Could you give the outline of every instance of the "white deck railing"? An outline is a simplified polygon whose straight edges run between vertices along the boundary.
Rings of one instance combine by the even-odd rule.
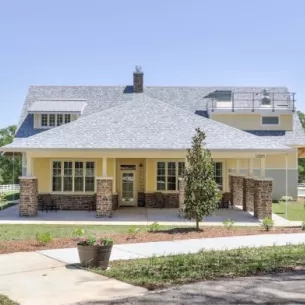
[[[20,188],[19,184],[10,184],[8,185],[0,185],[0,193],[4,193],[12,191],[19,191],[20,189]]]

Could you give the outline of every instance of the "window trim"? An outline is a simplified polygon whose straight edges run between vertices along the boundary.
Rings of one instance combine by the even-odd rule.
[[[278,115],[262,115],[261,118],[261,126],[279,126],[280,124],[280,116]],[[263,122],[263,118],[264,118],[267,117],[277,117],[278,119],[278,123],[276,124],[264,124]]]
[[[178,183],[179,185],[179,178],[178,174],[179,168],[179,163],[184,163],[185,166],[186,162],[185,159],[173,160],[165,160],[159,159],[155,161],[154,184],[155,182],[154,188],[156,192],[171,193],[175,193],[179,192]],[[176,163],[176,190],[168,190],[167,182],[168,174],[168,164],[169,162],[173,162]],[[160,162],[164,162],[165,164],[165,190],[158,190],[157,187],[157,182],[158,164]]]
[[[94,159],[81,159],[83,158],[75,159],[77,158],[69,159],[55,158],[50,160],[50,182],[49,189],[51,194],[66,195],[92,195],[96,193],[96,182],[95,182],[97,175],[97,161]],[[85,189],[85,181],[86,175],[85,177],[86,166],[83,166],[83,175],[84,181],[83,183],[84,191],[74,191],[75,180],[75,162],[82,162],[84,163],[89,162],[93,162],[94,164],[94,191],[90,191],[86,192]],[[65,162],[72,162],[72,191],[63,191],[64,163]],[[62,169],[61,176],[61,191],[53,191],[53,162],[61,162]]]
[[[40,112],[42,113],[39,113],[39,127],[37,128],[44,129],[49,129],[64,125],[65,124],[67,124],[75,120],[72,119],[74,114],[76,113],[64,112],[52,112],[48,113],[44,112]],[[47,126],[42,126],[42,115],[47,115]],[[55,124],[54,126],[50,126],[50,115],[55,115]],[[62,121],[60,125],[58,125],[58,115],[62,115]],[[70,121],[68,122],[66,122],[65,117],[66,115],[70,115]],[[76,114],[76,119],[80,116]]]

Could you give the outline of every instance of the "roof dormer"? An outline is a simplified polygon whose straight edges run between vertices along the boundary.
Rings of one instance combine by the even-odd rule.
[[[86,104],[85,100],[40,100],[35,102],[28,108],[28,113],[34,115],[34,128],[43,129],[54,128],[54,127],[69,123],[79,118],[87,104]]]

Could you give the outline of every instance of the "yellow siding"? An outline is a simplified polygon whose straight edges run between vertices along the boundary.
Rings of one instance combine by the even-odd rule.
[[[261,121],[261,115],[259,114],[221,114],[217,114],[213,113],[211,117],[212,119],[231,126],[237,128],[244,130],[266,130],[266,126],[268,130],[292,130],[293,124],[293,115],[280,115],[280,124],[275,126],[270,125],[266,125],[262,126]],[[268,116],[268,114],[264,114],[264,116]],[[272,113],[269,115],[271,116],[274,114]]]
[[[286,165],[286,159],[285,154],[281,154],[277,155],[267,155],[266,157],[265,164],[265,168],[268,169],[285,169]],[[292,154],[288,154],[288,168],[291,169],[296,169],[297,167],[297,157],[296,153],[290,153]],[[233,169],[237,168],[236,167],[236,159],[227,159],[227,167]],[[240,159],[240,169],[248,169],[248,160],[250,159]],[[260,169],[260,159],[254,159],[253,165],[254,169]]]
[[[50,163],[50,159],[48,158],[36,158],[38,159],[34,159],[33,166],[33,172],[34,176],[38,178],[38,192],[42,193],[46,193],[50,192],[51,182]]]
[[[155,175],[155,159],[146,159],[146,179],[147,177],[146,186],[146,192],[151,192],[155,191],[156,178]]]
[[[108,158],[107,161],[107,176],[110,177],[114,177],[114,159],[112,158]]]
[[[102,176],[102,159],[97,159],[96,162],[96,176]]]

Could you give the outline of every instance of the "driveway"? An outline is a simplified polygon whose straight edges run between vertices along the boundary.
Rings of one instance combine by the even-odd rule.
[[[143,296],[113,301],[78,303],[78,305],[159,305],[163,304],[170,305],[192,305],[197,304],[203,305],[207,304],[216,305],[230,305],[241,304],[245,305],[256,304],[281,305],[286,305],[305,304],[305,272],[297,272],[293,273],[261,277],[240,278],[232,280],[209,281],[180,286],[175,288],[171,288],[166,290],[149,293]]]
[[[17,253],[0,255],[0,294],[4,294],[23,305],[61,305],[72,304],[78,302],[84,302],[100,300],[110,300],[119,297],[126,296],[133,296],[145,293],[146,289],[137,287],[85,271],[71,267],[55,260],[46,257],[38,253],[30,252],[28,253]]]

